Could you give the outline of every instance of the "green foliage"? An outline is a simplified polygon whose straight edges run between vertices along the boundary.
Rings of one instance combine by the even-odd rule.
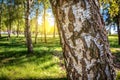
[[[19,24],[21,24],[20,28],[22,29],[23,28],[24,20],[23,21],[24,17],[23,19],[24,13],[24,6],[23,1],[25,0],[14,0],[14,3],[10,2],[13,0],[3,0],[4,2],[2,4],[2,13],[3,11],[2,16],[2,23],[3,27],[2,25],[2,30],[7,31],[6,27],[7,29],[11,24],[11,28],[15,28],[13,27],[17,26],[18,21],[19,19]]]
[[[120,11],[120,0],[100,0],[101,3],[104,4],[102,3],[109,4],[109,13],[112,18],[118,15]]]
[[[109,12],[111,17],[115,17],[117,14],[118,16],[118,14],[120,11],[120,2],[117,2],[120,0],[112,0],[110,3]]]
[[[49,0],[37,0],[40,2],[44,5],[45,9],[51,8],[50,7],[50,5]]]
[[[112,17],[110,18],[113,18],[119,15],[120,11],[120,0],[100,0],[101,2],[102,3],[109,4],[109,8],[108,8],[110,16]]]

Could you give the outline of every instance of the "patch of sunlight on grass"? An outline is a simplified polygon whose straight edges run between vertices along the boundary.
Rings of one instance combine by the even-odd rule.
[[[60,47],[55,47],[55,49],[53,50],[58,51],[62,51],[62,48]]]
[[[117,74],[117,79],[115,80],[120,80],[120,71],[118,71]]]
[[[41,50],[48,50],[48,48],[46,47],[40,47]]]
[[[112,53],[114,57],[114,59],[113,60],[115,65],[117,66],[119,66],[120,60],[120,45],[118,45],[118,36],[116,35],[111,35],[109,36],[110,48]],[[120,80],[120,69],[117,69],[117,74],[116,72],[117,76],[117,79],[115,80]],[[120,67],[116,67],[118,68]]]
[[[35,79],[40,78],[40,79],[49,78],[61,78],[66,76],[65,71],[66,70],[63,70],[59,67],[58,62],[59,64],[59,59],[55,57],[52,57],[54,58],[47,60],[49,61],[42,62],[41,60],[43,59],[40,59],[36,60],[40,63],[36,64],[36,62],[32,61],[34,62],[27,62],[22,64],[22,65],[21,67],[18,63],[18,65],[14,65],[4,66],[1,68],[0,69],[0,76],[1,78],[5,77],[9,79],[25,79],[29,78],[33,79],[31,78]]]
[[[110,46],[112,48],[120,48],[120,45],[118,45],[118,39],[117,35],[111,35],[107,38],[109,38]]]
[[[57,38],[55,39],[50,40],[48,43],[44,43],[39,41],[37,44],[34,44],[34,54],[31,56],[27,56],[26,47],[24,42],[24,38],[21,39],[21,37],[16,39],[14,36],[11,40],[7,41],[8,40],[0,40],[0,80],[7,80],[12,79],[10,80],[19,79],[28,79],[26,80],[33,79],[31,80],[38,79],[49,79],[66,80],[66,72],[64,68],[63,70],[61,66],[60,65],[60,60],[58,56],[53,55],[53,54],[57,49],[57,51],[61,51],[61,49],[59,44],[59,40]],[[56,43],[53,43],[53,40],[58,40],[54,42]],[[56,52],[55,54],[57,54]]]
[[[120,51],[120,48],[110,48],[112,53],[117,53],[115,52]]]

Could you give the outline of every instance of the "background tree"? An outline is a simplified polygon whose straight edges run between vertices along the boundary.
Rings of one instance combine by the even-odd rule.
[[[53,38],[55,38],[56,32],[56,22],[54,18],[54,29],[53,34]]]
[[[23,15],[24,9],[23,2],[25,1],[21,0],[15,0],[14,3],[14,8],[15,6],[14,10],[16,11],[15,14],[15,18],[16,16],[15,20],[17,25],[16,24],[17,29],[16,27],[17,38],[18,36],[19,38],[20,28],[22,28],[21,26],[22,24],[20,23],[24,23],[23,19],[24,13]]]
[[[26,41],[28,52],[29,53],[33,53],[33,48],[31,35],[30,26],[30,20],[29,20],[31,5],[32,7],[33,0],[26,0],[26,5],[25,18],[25,33]]]
[[[63,53],[65,61],[67,73],[67,76],[68,80],[110,80],[115,80],[115,72],[113,66],[112,58],[111,53],[109,47],[108,41],[105,28],[104,23],[99,11],[99,2],[95,0],[90,1],[90,2],[87,0],[69,0],[71,1],[65,0],[50,0],[53,10],[54,13],[57,20],[58,25],[59,23],[60,34],[62,41],[62,47],[64,52]]]
[[[35,6],[38,8],[34,8],[37,10],[35,11],[36,13],[35,26],[35,45],[37,42],[38,30],[38,18],[40,13],[39,8],[40,10],[40,6],[38,5],[41,5],[39,0],[38,0],[35,2]]]
[[[44,17],[43,15],[44,23],[44,38],[45,44],[47,42],[46,35],[46,24],[45,26],[46,22],[46,19],[45,21],[46,17],[45,18],[46,14],[46,7],[45,2],[43,2],[44,8]]]
[[[107,20],[108,23],[112,23],[112,22],[116,24],[117,25],[118,39],[118,45],[120,45],[120,7],[119,3],[120,5],[120,0],[101,0],[101,4],[102,3],[108,6],[106,9],[108,10],[108,15],[110,15]]]
[[[1,0],[0,5],[0,37],[1,37],[2,25],[2,19],[3,7],[3,0]]]
[[[118,24],[117,25],[118,39],[118,43],[120,46],[120,7],[119,3],[120,5],[120,0],[112,0],[111,2],[110,0],[110,5],[109,12],[114,23]]]
[[[45,44],[47,42],[46,35],[47,35],[46,30],[46,24],[45,26],[46,22],[46,8],[47,10],[50,6],[49,0],[39,0],[37,1],[41,1],[41,2],[43,5],[43,26],[44,34],[44,38]]]
[[[35,45],[37,42],[38,30],[38,9],[36,9],[36,22],[35,35]]]
[[[8,20],[9,25],[7,26],[8,28],[8,38],[10,38],[11,34],[12,30],[11,32],[12,28],[12,24],[14,20],[15,16],[14,15],[14,4],[13,0],[8,0],[7,3],[8,13],[9,17],[7,18]]]

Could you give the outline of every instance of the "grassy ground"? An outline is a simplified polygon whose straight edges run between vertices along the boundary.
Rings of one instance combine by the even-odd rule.
[[[111,50],[113,55],[113,59],[115,64],[114,65],[116,69],[117,75],[117,80],[120,80],[120,45],[118,45],[118,39],[117,35],[112,35],[108,37],[110,38],[109,39]]]
[[[61,61],[62,53],[61,47],[59,44],[59,40],[58,38],[52,39],[54,38],[48,38],[48,40],[47,44],[43,42],[42,42],[40,38],[39,39],[37,44],[34,44],[34,53],[32,56],[28,56],[26,50],[27,50],[25,45],[25,41],[24,37],[17,38],[13,36],[8,42],[6,38],[1,38],[0,41],[0,80],[4,80],[13,79],[11,80],[18,79],[24,79],[31,80],[29,79],[36,80],[34,79],[52,80],[66,80],[66,74],[64,66],[63,67],[64,63],[62,59]],[[114,56],[114,60],[117,73],[117,79],[120,80],[120,63],[119,65],[120,59],[120,50],[119,48],[120,46],[117,45],[117,36],[109,36],[110,43],[112,52]]]
[[[25,41],[23,37],[17,38],[16,40],[16,37],[12,37],[8,42],[6,38],[0,39],[0,79],[4,80],[5,79],[34,79],[32,80],[36,79],[53,80],[66,80],[66,76],[65,69],[63,69],[63,66],[60,66],[64,63],[54,54],[61,54],[61,48],[59,44],[59,39],[52,39],[52,38],[48,40],[47,44],[43,42],[40,41],[42,40],[37,40],[39,41],[38,44],[34,44],[34,51],[35,51],[33,55],[31,56],[27,56],[26,48],[25,43]]]

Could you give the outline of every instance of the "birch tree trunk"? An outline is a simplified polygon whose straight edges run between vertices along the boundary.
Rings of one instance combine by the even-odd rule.
[[[55,30],[56,26],[56,21],[54,21],[54,27],[53,34],[53,38],[55,38],[56,32],[56,28]]]
[[[117,25],[118,37],[118,45],[120,45],[120,13],[118,14]]]
[[[2,25],[2,20],[1,22],[2,15],[1,17],[2,13],[0,16],[0,37],[1,37]]]
[[[32,0],[25,0],[27,1],[26,6],[25,19],[25,33],[26,41],[28,52],[29,53],[33,53],[33,48],[31,36],[30,25],[29,14],[30,16],[30,7],[32,3]]]
[[[18,19],[17,28],[17,37],[19,37],[19,33],[20,25],[20,21]]]
[[[44,39],[45,43],[47,43],[46,34],[46,9],[45,2],[43,2],[44,8],[44,16],[43,14],[44,20]]]
[[[0,4],[0,9],[1,7],[0,11],[1,9],[0,14],[0,37],[1,37],[2,25],[2,15],[3,9],[2,4],[3,6],[3,0],[2,0]]]
[[[10,3],[9,2],[7,3],[11,5],[8,5],[8,16],[9,14],[8,23],[9,21],[8,26],[8,40],[11,36],[11,32],[12,26],[12,12],[11,14],[12,9],[12,5],[11,4],[12,4],[12,0],[10,0]]]
[[[35,45],[37,42],[38,30],[38,9],[36,9],[36,21],[35,34]]]
[[[109,47],[108,39],[106,33],[105,26],[104,28],[104,23],[99,11],[99,4],[98,0],[50,0],[54,14],[59,25],[58,27],[60,35],[62,42],[63,53],[65,61],[65,64],[67,72],[67,76],[68,80],[115,80],[115,71],[113,65],[112,56]]]

